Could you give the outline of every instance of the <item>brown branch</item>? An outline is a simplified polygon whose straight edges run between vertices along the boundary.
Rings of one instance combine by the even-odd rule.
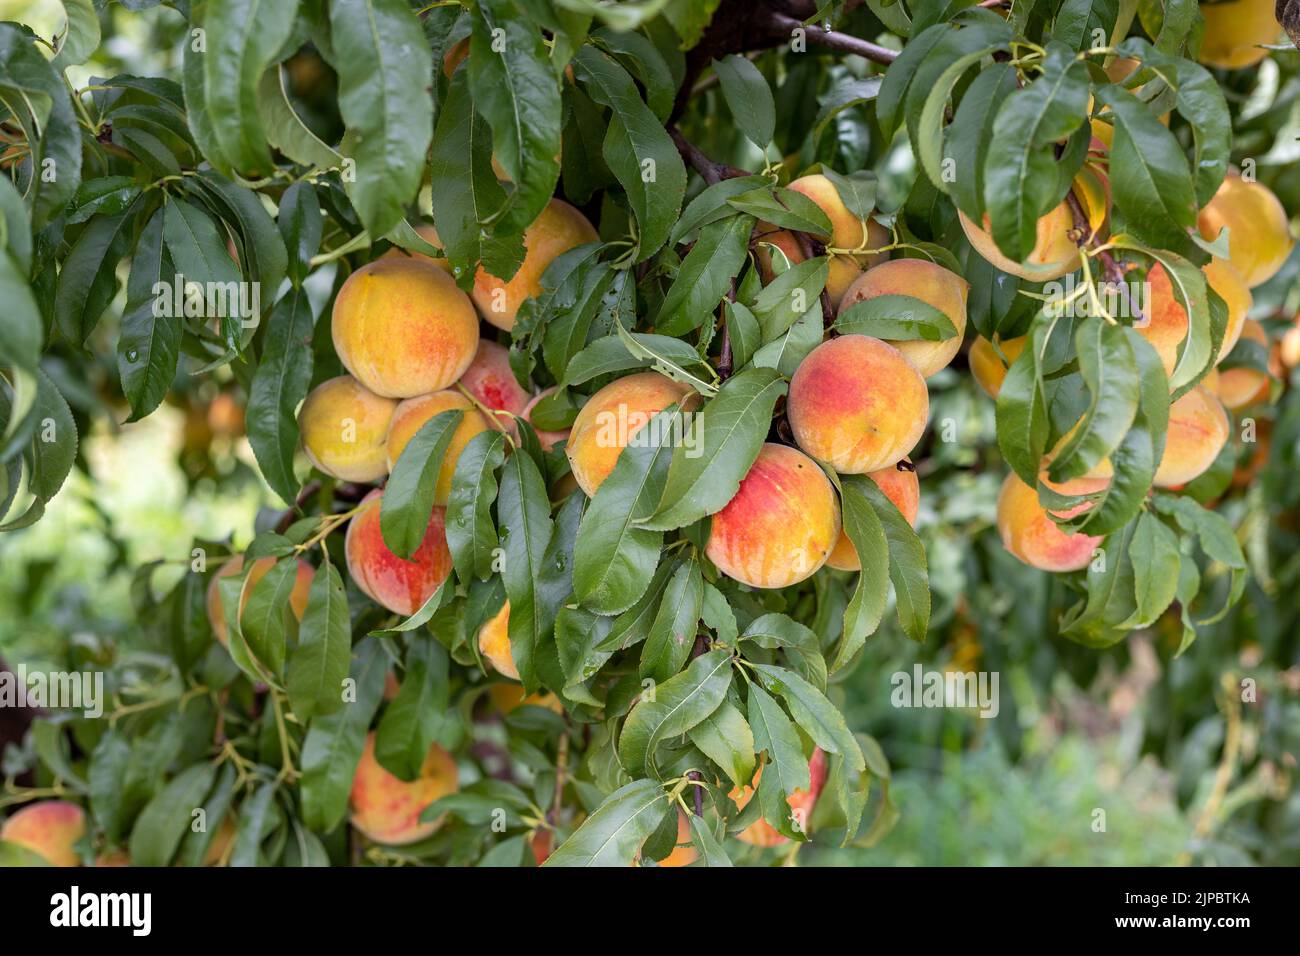
[[[889,65],[899,56],[899,52],[869,41],[851,35],[806,24],[798,19],[776,11],[769,11],[767,19],[773,30],[789,35],[796,29],[805,29],[807,39],[811,42],[835,51],[853,54],[883,65]]]
[[[713,185],[726,179],[753,175],[742,169],[712,160],[684,136],[675,125],[669,127],[668,131],[681,156],[705,181],[707,185]]]

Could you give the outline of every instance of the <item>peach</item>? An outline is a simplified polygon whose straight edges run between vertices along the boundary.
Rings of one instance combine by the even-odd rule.
[[[1092,559],[1094,551],[1103,537],[1069,533],[1058,526],[1039,501],[1036,488],[1025,483],[1013,472],[1004,481],[997,503],[997,526],[1006,550],[1027,565],[1050,572],[1063,572],[1083,569]],[[1066,495],[1090,494],[1102,490],[1109,483],[1108,479],[1080,478],[1057,484],[1048,483],[1053,490]],[[1052,513],[1061,518],[1069,518],[1089,509],[1092,503],[1085,502],[1073,508]]]
[[[722,573],[755,588],[783,588],[812,576],[825,562],[841,531],[840,507],[829,479],[815,462],[793,447],[766,443],[730,501],[713,517],[705,552]]]
[[[0,839],[19,845],[37,854],[54,866],[63,867],[76,867],[82,864],[75,845],[86,833],[86,816],[81,807],[71,802],[59,800],[45,800],[28,805],[9,816],[0,827]]]
[[[218,588],[218,579],[239,574],[243,569],[244,559],[242,555],[236,555],[221,566],[209,584],[206,597],[208,615],[215,637],[223,646],[227,644],[228,636],[224,610]],[[307,604],[310,586],[314,576],[314,568],[305,561],[299,560],[295,580],[289,596],[290,607],[296,619],[301,622]],[[240,605],[241,616],[257,583],[277,562],[276,558],[269,556],[255,560],[249,571],[247,583],[244,587]]]
[[[508,631],[510,602],[506,601],[498,612],[479,629],[478,644],[480,652],[498,673],[513,680],[519,680],[519,674],[513,659]]]
[[[808,790],[797,788],[787,796],[787,802],[791,809],[793,820],[797,821],[799,828],[806,832],[816,802],[824,786],[828,771],[825,753],[819,748],[815,748],[809,762],[810,786]],[[743,842],[760,847],[771,847],[787,844],[790,840],[764,819],[758,819],[735,836]],[[730,795],[732,799],[742,811],[753,796],[761,777],[763,769],[760,765],[751,784],[742,789],[733,789]]]
[[[420,814],[435,801],[459,790],[457,765],[451,755],[437,744],[431,745],[416,780],[404,782],[381,766],[374,755],[375,733],[369,732],[354,778],[350,794],[351,824],[373,842],[391,845],[407,845],[426,838],[439,828],[443,819],[420,822]]]
[[[510,364],[509,349],[493,341],[482,339],[473,361],[458,383],[472,394],[477,401],[492,411],[506,413],[496,416],[505,427],[514,429],[514,416],[521,416],[532,398],[531,391],[520,385]]]
[[[679,401],[692,406],[696,401],[692,389],[659,373],[650,371],[637,373],[615,380],[592,395],[576,416],[566,447],[566,454],[578,485],[590,498],[612,471],[621,452],[631,438],[659,412]]]
[[[424,604],[450,574],[452,563],[445,533],[445,510],[435,505],[423,540],[410,561],[397,557],[384,542],[381,530],[382,490],[375,490],[366,496],[357,512],[351,519],[345,540],[345,552],[348,571],[362,592],[390,611],[404,615],[411,615]]]
[[[564,714],[564,706],[555,694],[547,691],[540,691],[530,694],[526,694],[523,687],[516,683],[497,682],[488,685],[486,690],[494,708],[502,714],[509,713],[519,706],[535,706],[542,707],[558,714]]]
[[[96,856],[93,865],[98,868],[114,868],[129,867],[133,864],[128,851],[121,849],[112,849],[102,852]]]
[[[385,439],[398,402],[374,394],[351,376],[344,375],[322,382],[304,399],[298,418],[303,449],[313,466],[326,474],[345,481],[365,483],[375,481],[388,474],[389,468],[385,454]]]
[[[904,468],[901,461],[898,466],[882,469],[867,475],[882,491],[889,500],[899,509],[910,525],[914,526],[919,507],[920,488],[918,477],[913,467]],[[839,570],[850,571],[861,571],[861,564],[855,547],[843,529],[827,561],[828,565]]]
[[[889,231],[869,218],[864,222],[846,208],[834,184],[825,175],[813,174],[795,180],[789,184],[789,188],[806,196],[819,206],[831,222],[832,230],[829,246],[843,250],[878,249],[889,244],[891,237]],[[868,254],[862,251],[851,255],[862,268],[871,267],[884,253]]]
[[[968,355],[968,361],[973,376],[979,385],[990,398],[996,399],[1010,365],[1004,365],[990,341],[978,336],[972,343]],[[1008,363],[1014,363],[1021,353],[1027,340],[1026,335],[999,341],[999,346]]]
[[[1197,385],[1171,405],[1164,453],[1154,479],[1155,487],[1169,488],[1185,484],[1206,471],[1214,462],[1229,437],[1229,420],[1223,405],[1205,385]]]
[[[914,297],[943,312],[956,327],[956,335],[945,340],[929,341],[921,339],[890,342],[928,379],[949,364],[960,348],[967,321],[967,297],[969,285],[962,277],[926,259],[895,259],[870,269],[854,282],[846,292],[838,306],[841,312],[858,302],[886,295],[904,295]]]
[[[1213,389],[1224,406],[1230,410],[1237,410],[1259,401],[1266,400],[1269,394],[1270,382],[1268,375],[1253,368],[1240,367],[1220,370],[1217,387]],[[1252,319],[1246,319],[1240,337],[1268,346],[1269,342],[1267,334],[1260,323]]]
[[[780,249],[792,265],[805,261],[794,235],[787,230],[758,231],[760,243],[756,252],[756,256],[764,284],[770,283],[775,277],[770,253],[761,243],[768,243]],[[837,308],[844,294],[857,278],[862,275],[862,268],[853,257],[841,254],[831,254],[828,261],[828,275],[825,288],[833,306]],[[886,233],[883,237],[875,236],[876,240],[883,244],[887,243],[889,238],[887,232],[872,221],[870,226]],[[882,253],[871,257],[873,261],[884,257]]]
[[[1161,264],[1155,263],[1148,272],[1150,320],[1144,325],[1134,325],[1135,330],[1150,342],[1160,358],[1167,375],[1172,375],[1181,345],[1188,333],[1188,315],[1175,296],[1169,275]],[[1209,286],[1224,299],[1228,310],[1228,322],[1221,347],[1216,361],[1221,361],[1232,349],[1241,333],[1243,323],[1252,303],[1252,295],[1236,272],[1225,260],[1215,258],[1202,269]]]
[[[836,337],[816,347],[799,365],[791,380],[787,404],[788,419],[796,442],[806,453],[844,473],[869,473],[894,465],[913,449],[924,433],[929,411],[928,393],[923,375],[896,347],[873,337],[853,334]]]
[[[383,257],[357,269],[341,286],[334,304],[331,323],[334,348],[346,369],[371,391],[386,398],[405,398],[445,388],[456,382],[472,362],[478,343],[478,321],[472,304],[447,273],[422,257]]]
[[[542,292],[541,277],[553,260],[563,253],[578,246],[599,240],[597,232],[579,210],[559,199],[553,199],[524,233],[525,258],[517,273],[508,281],[495,277],[480,267],[475,277],[472,298],[483,318],[496,327],[508,331],[513,327],[518,310],[523,301]]]
[[[458,391],[449,389],[404,400],[397,405],[388,434],[386,446],[387,466],[391,470],[413,436],[429,421],[442,412],[459,409],[464,412],[461,422],[454,431],[438,471],[434,492],[434,504],[442,506],[447,503],[457,462],[466,445],[478,434],[491,426],[468,398]]]
[[[1199,5],[1205,20],[1205,31],[1198,58],[1201,63],[1223,69],[1237,69],[1254,65],[1268,56],[1269,51],[1261,45],[1276,42],[1283,31],[1275,15],[1274,0],[1231,0],[1224,2]]]
[[[568,439],[570,434],[570,430],[552,431],[538,429],[534,426],[539,442],[545,451],[551,451],[559,443]],[[555,392],[557,388],[553,386],[544,390],[529,400],[522,413],[523,418],[532,424],[531,413],[538,403]]]
[[[1289,256],[1294,244],[1290,234],[1287,212],[1273,192],[1261,183],[1243,180],[1237,172],[1229,172],[1214,196],[1198,216],[1198,227],[1202,236],[1209,240],[1215,239],[1222,228],[1229,228],[1229,261],[1249,288],[1255,288],[1275,275]]]

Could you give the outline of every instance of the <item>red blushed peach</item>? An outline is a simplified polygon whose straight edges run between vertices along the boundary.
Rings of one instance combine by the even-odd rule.
[[[478,636],[479,651],[501,675],[513,680],[519,680],[519,674],[513,659],[508,631],[510,606],[508,600],[495,615],[481,627]]]
[[[472,304],[448,274],[422,257],[385,257],[362,266],[345,281],[336,298],[332,315],[332,337],[336,352],[347,370],[373,393],[387,398],[405,398],[446,388],[456,382],[471,364],[478,344],[478,320]]]
[[[398,404],[389,429],[386,446],[387,464],[390,471],[413,436],[429,421],[442,412],[460,409],[465,414],[453,433],[438,472],[434,492],[434,504],[444,507],[448,501],[456,464],[466,445],[478,434],[491,426],[468,398],[458,391],[449,389],[408,399]]]
[[[919,508],[919,480],[914,468],[902,468],[903,463],[911,464],[905,460],[897,466],[879,470],[867,475],[899,510],[913,528]],[[855,547],[843,529],[827,561],[828,565],[839,570],[850,571],[861,571],[861,564]]]
[[[1169,275],[1162,265],[1155,263],[1148,272],[1150,320],[1144,325],[1134,325],[1135,330],[1150,342],[1160,358],[1167,375],[1172,375],[1181,345],[1187,336],[1189,324],[1186,311],[1176,298]],[[1252,304],[1252,296],[1234,269],[1224,260],[1215,258],[1202,269],[1208,285],[1224,299],[1228,312],[1228,320],[1222,344],[1216,360],[1221,361],[1232,349],[1240,336],[1245,317]]]
[[[47,800],[31,804],[13,813],[0,828],[0,839],[19,845],[37,854],[54,866],[63,867],[77,867],[82,863],[74,846],[86,833],[86,817],[81,807],[73,803],[57,800]]]
[[[1004,482],[997,503],[997,526],[1006,550],[1026,564],[1039,569],[1054,572],[1074,571],[1086,567],[1103,537],[1067,533],[1056,524],[1047,510],[1040,504],[1036,488],[1025,484],[1013,471]],[[1082,478],[1048,486],[1060,494],[1069,495],[1091,494],[1106,487],[1109,480]],[[1091,507],[1091,503],[1085,502],[1075,507],[1055,514],[1062,519],[1073,517]]]
[[[313,466],[326,474],[344,481],[366,483],[381,479],[389,470],[385,454],[385,441],[397,402],[372,393],[351,376],[345,375],[327,380],[316,387],[303,402],[298,418],[303,449]]]
[[[1289,256],[1294,245],[1289,230],[1289,220],[1286,210],[1273,192],[1261,183],[1243,180],[1238,172],[1230,172],[1208,204],[1198,215],[1198,228],[1204,238],[1214,240],[1222,228],[1229,228],[1229,261],[1248,288],[1253,288],[1273,277]],[[1251,0],[1262,5],[1267,0]]]
[[[819,748],[815,748],[809,763],[810,787],[807,791],[799,787],[787,796],[793,819],[799,829],[806,833],[809,821],[818,798],[824,786],[828,771],[825,753]],[[755,846],[770,847],[787,844],[790,840],[764,819],[759,819],[736,835],[738,840]],[[752,784],[742,789],[733,789],[730,796],[742,811],[753,796],[760,780],[763,768],[759,767],[755,774]]]
[[[631,438],[659,412],[679,401],[694,405],[693,389],[656,372],[641,372],[615,380],[595,393],[580,410],[571,429],[566,451],[575,480],[586,494],[591,497],[612,471],[621,452]]]
[[[509,349],[495,342],[483,338],[480,342],[473,361],[458,383],[472,394],[477,401],[490,410],[506,413],[497,416],[502,425],[513,430],[515,426],[514,417],[522,415],[532,396],[531,391],[520,385],[514,374],[509,361]]]
[[[712,519],[706,554],[725,575],[756,588],[783,588],[808,578],[824,564],[841,530],[840,506],[829,480],[816,463],[794,448],[771,443],[765,444],[733,497]]]
[[[996,399],[1009,368],[1009,364],[1004,366],[990,341],[978,336],[973,342],[968,353],[969,366],[976,381],[990,398]],[[1010,363],[1014,363],[1022,351],[1027,340],[1026,335],[1000,341],[999,345],[1003,354]]]
[[[437,830],[443,819],[421,823],[420,814],[433,802],[458,790],[458,771],[454,758],[436,743],[432,745],[416,779],[410,782],[403,781],[382,767],[374,756],[375,732],[370,732],[367,737],[351,788],[350,799],[352,825],[373,842],[390,845],[407,845],[426,838]]]
[[[831,222],[832,232],[828,245],[833,248],[845,250],[868,249],[879,249],[889,244],[890,232],[869,218],[864,222],[845,207],[834,184],[824,175],[814,174],[799,178],[790,183],[789,188],[806,196],[819,206]],[[852,255],[860,267],[868,268],[883,257],[884,253],[873,253],[859,252]]]
[[[239,574],[243,569],[243,555],[236,555],[221,566],[210,582],[206,595],[207,612],[215,637],[224,647],[228,640],[227,626],[217,582],[222,578]],[[297,620],[301,621],[306,608],[310,586],[314,576],[314,568],[305,561],[299,560],[296,576],[289,598],[290,607]],[[276,557],[265,557],[255,561],[250,569],[240,604],[241,617],[256,584],[276,563]]]
[[[1229,420],[1223,405],[1205,385],[1198,385],[1171,405],[1164,453],[1153,482],[1156,487],[1167,488],[1183,485],[1208,470],[1227,441],[1229,432]]]
[[[551,451],[560,442],[567,441],[570,435],[570,430],[552,431],[538,429],[534,426],[539,442],[545,451]],[[532,398],[525,407],[521,416],[532,425],[531,413],[540,401],[554,393],[557,389],[553,386],[544,390]]]
[[[381,530],[382,491],[375,490],[365,497],[359,510],[351,519],[345,540],[346,561],[349,573],[362,592],[393,613],[411,615],[430,598],[451,572],[452,562],[445,534],[445,513],[443,508],[434,506],[424,539],[410,561],[397,557],[384,542]]]
[[[1269,378],[1264,372],[1251,368],[1241,367],[1220,370],[1217,387],[1213,389],[1224,406],[1234,411],[1260,401],[1266,400],[1269,394]],[[1269,342],[1267,334],[1260,323],[1252,319],[1246,319],[1240,337],[1268,347]]]
[[[919,441],[928,422],[928,393],[923,375],[893,346],[872,337],[854,334],[840,336],[818,345],[803,361],[792,376],[787,405],[789,423],[796,441],[806,453],[843,473],[863,474],[886,468],[903,459]]]
[[[574,207],[559,199],[552,199],[536,220],[525,230],[524,239],[526,253],[524,261],[515,275],[508,281],[504,281],[480,267],[475,277],[472,298],[483,318],[494,326],[508,331],[513,327],[518,310],[523,301],[542,292],[541,277],[553,260],[563,253],[580,245],[597,241],[599,236],[588,220]]]
[[[967,298],[969,285],[963,278],[935,263],[922,259],[896,259],[871,268],[854,282],[845,293],[839,305],[839,311],[843,312],[855,303],[886,295],[903,295],[917,298],[944,313],[957,329],[956,336],[937,341],[919,340],[889,341],[927,378],[946,367],[960,348],[967,321]]]

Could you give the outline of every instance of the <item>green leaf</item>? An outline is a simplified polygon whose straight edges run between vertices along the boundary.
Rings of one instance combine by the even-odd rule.
[[[236,834],[229,865],[233,867],[251,867],[266,864],[261,850],[262,841],[276,829],[282,818],[274,800],[278,785],[278,781],[270,780],[260,785],[253,794],[242,802],[239,808]]]
[[[729,203],[730,198],[747,193],[766,185],[767,181],[762,176],[746,176],[726,179],[707,187],[688,203],[673,226],[668,243],[674,246],[687,240],[690,235],[709,223],[734,215],[735,209]]]
[[[792,189],[767,185],[732,197],[727,200],[730,206],[780,228],[805,232],[824,240],[830,240],[832,230],[830,220],[818,204],[802,193]]]
[[[468,69],[476,108],[492,128],[495,155],[514,186],[509,203],[502,211],[495,227],[505,235],[521,235],[547,205],[558,181],[562,115],[560,88],[539,26],[511,0],[481,0],[474,9]]]
[[[749,240],[754,221],[751,216],[742,214],[710,223],[700,230],[699,238],[683,261],[672,284],[665,295],[654,323],[657,330],[665,336],[680,336],[699,327],[709,320],[746,260]]]
[[[665,589],[662,601],[651,625],[641,656],[639,671],[642,678],[648,677],[661,682],[666,681],[679,671],[692,651],[704,596],[704,585],[701,568],[697,561],[687,561],[677,568]]]
[[[1134,614],[1120,626],[1128,628],[1149,627],[1168,608],[1175,598],[1180,575],[1179,570],[1181,561],[1178,539],[1174,532],[1151,512],[1145,512],[1138,519],[1130,547],[1130,556],[1133,564],[1136,607]]]
[[[908,295],[887,294],[855,302],[837,316],[835,326],[842,334],[862,334],[890,341],[924,340],[939,341],[952,338],[958,334],[951,320],[945,313],[920,299]]]
[[[466,413],[460,409],[451,409],[440,413],[422,425],[405,446],[393,468],[385,488],[381,509],[381,533],[386,546],[398,557],[409,560],[419,548],[427,532],[434,505],[434,497],[439,471],[443,466],[447,450]]]
[[[54,318],[60,333],[71,345],[80,346],[93,330],[117,292],[116,267],[129,248],[131,216],[128,212],[115,216],[92,219],[79,234],[59,271],[54,301]],[[14,336],[10,331],[5,338]]]
[[[343,707],[331,715],[316,717],[309,726],[303,745],[301,761],[301,794],[303,822],[316,833],[328,833],[338,825],[347,811],[348,799],[354,775],[362,754],[369,725],[382,700],[388,659],[374,638],[365,638],[353,648],[349,676],[353,683],[348,696],[343,696]]]
[[[684,368],[700,365],[703,361],[694,347],[681,339],[666,335],[646,333],[629,333],[632,340],[641,347],[635,355],[629,348],[623,336],[616,334],[601,337],[592,341],[570,360],[563,380],[566,385],[578,385],[600,376],[628,370],[649,368],[654,365],[658,356]]]
[[[762,332],[758,319],[749,308],[741,303],[728,300],[724,305],[724,318],[730,339],[734,369],[744,369],[762,345]]]
[[[643,696],[628,716],[618,741],[618,752],[626,771],[634,776],[656,772],[655,753],[657,745],[672,737],[686,733],[705,719],[721,704],[731,683],[731,651],[726,648],[707,652],[694,659],[684,671],[654,687],[653,700]]]
[[[152,216],[140,236],[133,254],[127,296],[117,348],[118,366],[123,392],[132,408],[129,421],[136,421],[152,412],[162,401],[176,376],[184,321],[178,316],[158,315],[157,303],[156,284],[162,282],[170,284],[173,269],[163,241],[163,215],[160,210]]]
[[[924,641],[928,630],[931,611],[931,601],[926,554],[922,542],[900,511],[876,484],[869,480],[853,479],[845,483],[855,485],[858,492],[869,500],[881,522],[889,547],[889,575],[894,588],[897,616],[905,634],[911,639],[918,642]]]
[[[625,866],[632,862],[642,842],[653,833],[670,807],[667,795],[656,781],[641,778],[628,784],[608,796],[571,836],[555,850],[543,865],[553,867]]]
[[[348,672],[351,647],[351,624],[346,593],[340,573],[327,559],[316,571],[309,589],[307,603],[299,630],[298,642],[288,662],[287,690],[293,711],[300,721],[309,720],[313,715],[334,713],[343,706],[341,689]]]
[[[1010,63],[995,63],[980,72],[967,89],[944,136],[944,158],[951,162],[951,182],[946,184],[948,193],[960,209],[974,222],[981,222],[984,212],[984,166],[979,160],[987,154],[993,135],[993,125],[999,108],[1017,88],[1017,71]]]
[[[814,310],[821,317],[819,298],[829,275],[829,261],[824,255],[793,265],[761,290],[754,302],[753,311],[759,322],[764,343],[770,343],[790,329],[801,317]]]
[[[781,794],[788,795],[797,789],[807,790],[810,786],[809,762],[803,753],[795,725],[772,697],[755,682],[748,685],[748,716],[757,752],[767,752],[768,758],[763,776],[774,775]]]
[[[769,430],[776,400],[787,391],[786,383],[775,370],[751,368],[729,379],[691,425],[696,441],[681,444],[675,449],[666,480],[664,494],[654,515],[638,524],[652,530],[671,530],[688,525],[723,508],[738,491],[740,482],[758,456]]]
[[[333,48],[332,65],[338,74],[338,107],[347,129],[340,151],[355,162],[355,181],[348,193],[361,221],[372,236],[384,235],[404,217],[406,204],[414,199],[422,180],[424,160],[431,141],[433,105],[429,90],[432,81],[430,52],[416,14],[404,0],[334,0],[330,4],[330,37]]]
[[[170,863],[184,835],[191,825],[191,811],[201,806],[214,781],[216,766],[210,763],[198,763],[188,767],[167,783],[145,807],[136,821],[130,839],[130,853],[133,864],[137,866],[162,867]]]
[[[741,712],[725,699],[714,712],[690,730],[687,735],[695,745],[724,771],[737,788],[743,788],[752,781],[755,764],[755,745],[753,732]]]
[[[248,584],[246,574],[244,587],[247,591],[247,602],[239,616],[241,634],[251,653],[268,671],[276,679],[282,674],[286,657],[289,630],[286,618],[290,613],[289,599],[297,580],[298,564],[297,559],[284,559],[279,561],[253,584]]]
[[[641,99],[631,78],[616,61],[590,46],[583,46],[572,63],[575,73],[593,100],[612,109],[602,154],[609,167],[625,190],[639,228],[638,262],[645,260],[663,246],[679,214],[686,185],[686,172],[672,140],[658,119]]]
[[[52,67],[61,72],[69,67],[83,64],[100,46],[101,34],[98,14],[92,0],[62,0],[66,21],[61,37],[56,44],[57,53],[51,62]]]
[[[294,286],[274,307],[269,318],[260,361],[252,378],[246,412],[248,437],[264,479],[284,502],[293,503],[301,485],[294,472],[294,458],[299,440],[296,412],[308,391],[313,376],[314,354],[311,347],[316,319],[309,298],[301,286]]]
[[[1087,474],[1108,457],[1129,430],[1136,416],[1139,399],[1139,377],[1137,364],[1124,327],[1093,318],[1080,324],[1076,334],[1076,349],[1080,374],[1088,389],[1090,401],[1074,432],[1056,454],[1049,468],[1051,481],[1060,482]]]
[[[865,762],[855,737],[848,729],[843,716],[817,688],[792,671],[771,665],[754,663],[753,667],[765,689],[781,697],[786,703],[795,721],[823,751],[841,754],[851,769],[861,772],[865,767]]]
[[[736,53],[713,61],[713,68],[718,77],[723,95],[737,127],[761,151],[773,140],[776,119],[774,98],[766,79],[750,60]]]
[[[888,597],[889,567],[889,544],[881,521],[861,487],[864,482],[871,483],[871,479],[860,475],[841,476],[841,498],[844,529],[855,549],[862,566],[853,594],[844,612],[843,634],[829,669],[833,674],[851,661],[871,634],[875,633],[883,616]]]
[[[592,499],[578,531],[574,569],[574,595],[582,605],[599,614],[619,614],[631,607],[646,591],[658,564],[663,532],[635,527],[635,520],[648,516],[659,503],[673,452],[670,440],[672,433],[671,424],[679,412],[678,405],[658,414],[646,430],[651,440],[631,444],[621,452],[609,477],[603,482]]]
[[[488,429],[474,436],[462,451],[456,465],[446,511],[446,532],[448,544],[460,581],[467,583],[474,578],[485,579],[491,574],[492,553],[498,546],[497,530],[492,520],[491,507],[497,495],[496,471],[504,461],[505,434],[495,429]]]
[[[163,239],[179,281],[199,283],[206,290],[219,289],[242,289],[240,273],[227,249],[226,240],[208,214],[193,204],[177,198],[163,207]],[[241,352],[246,321],[255,317],[241,315],[239,296],[228,296],[219,315],[223,337],[228,349],[235,354]]]
[[[528,454],[516,450],[505,463],[498,500],[498,516],[504,553],[502,574],[510,603],[509,632],[512,656],[526,690],[535,690],[540,684],[534,656],[551,630],[553,620],[547,620],[547,609],[536,593],[535,584],[541,572],[544,556],[552,535],[553,525],[545,484],[535,462]]]
[[[417,633],[412,635],[398,694],[385,710],[377,731],[375,755],[378,762],[401,780],[411,781],[416,779],[448,711],[450,690],[449,657],[445,648],[430,634]]]
[[[688,818],[693,842],[699,851],[699,858],[705,867],[729,867],[733,865],[722,843],[710,828],[709,824],[701,817],[691,813]]]

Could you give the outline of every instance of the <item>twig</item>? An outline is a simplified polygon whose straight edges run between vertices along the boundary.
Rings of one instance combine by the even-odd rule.
[[[707,185],[713,185],[726,179],[752,175],[749,172],[727,164],[713,161],[683,135],[677,126],[669,126],[668,131],[683,159],[702,176]]]
[[[768,15],[768,21],[774,30],[787,34],[791,33],[796,29],[804,29],[809,41],[833,50],[857,55],[876,63],[887,65],[893,62],[898,56],[899,52],[869,41],[847,34],[808,25],[799,20],[779,12],[771,11]]]

